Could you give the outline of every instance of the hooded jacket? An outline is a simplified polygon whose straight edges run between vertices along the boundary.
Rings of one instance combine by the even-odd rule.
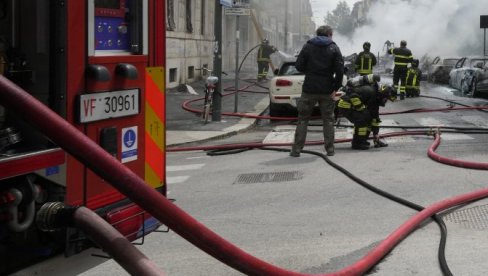
[[[302,93],[313,94],[330,94],[334,91],[336,91],[342,86],[342,82],[344,71],[344,61],[339,47],[327,36],[317,36],[307,41],[297,58],[296,67],[298,71],[305,73],[305,79],[302,88]]]

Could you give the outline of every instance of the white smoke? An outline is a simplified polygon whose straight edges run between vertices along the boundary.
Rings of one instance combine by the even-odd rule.
[[[420,58],[424,55],[437,56],[483,55],[483,29],[480,29],[480,15],[488,15],[488,2],[484,0],[427,0],[378,0],[371,7],[368,15],[369,25],[356,29],[351,40],[335,33],[333,38],[345,56],[362,51],[362,45],[366,40],[372,44],[371,51],[376,54],[384,55],[384,45],[387,40],[391,41],[398,47],[401,40],[407,40],[407,46],[412,52],[415,58]]]

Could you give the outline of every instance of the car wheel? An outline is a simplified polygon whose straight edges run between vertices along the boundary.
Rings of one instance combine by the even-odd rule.
[[[278,104],[275,104],[270,102],[269,107],[269,115],[272,117],[280,117],[283,113],[282,109],[281,108]]]

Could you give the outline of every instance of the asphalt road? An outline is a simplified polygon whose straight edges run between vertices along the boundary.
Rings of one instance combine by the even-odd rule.
[[[361,186],[316,156],[304,154],[299,158],[292,158],[285,152],[251,150],[242,153],[209,157],[204,151],[167,153],[168,197],[176,199],[176,204],[221,236],[255,256],[287,270],[310,274],[323,274],[335,272],[359,260],[413,215],[416,211],[373,193]],[[329,159],[371,185],[422,206],[428,206],[441,200],[487,187],[485,171],[448,166],[434,161],[426,155],[434,139],[429,136],[402,136],[384,139],[390,147],[365,151],[353,151],[348,143],[336,144],[336,155]],[[481,200],[441,213],[448,228],[446,256],[449,267],[454,275],[486,275],[488,271],[488,200]],[[146,237],[144,245],[138,247],[168,275],[243,275],[237,271],[224,265],[170,231],[169,233],[155,233]],[[437,258],[440,235],[439,226],[427,219],[368,273],[374,275],[442,275]],[[382,133],[400,130],[386,126],[439,126],[488,128],[488,115],[482,111],[465,111],[413,113],[382,116],[384,127]],[[486,146],[488,138],[483,134],[444,133],[437,152],[451,158],[481,162],[487,162]],[[459,97],[447,87],[424,84],[423,95],[436,98],[415,98],[388,104],[382,112],[408,110],[419,108],[442,108],[450,106],[445,100],[471,105],[487,105],[487,100]],[[287,122],[262,121],[254,128],[234,137],[201,143],[207,145],[264,141],[289,142],[295,127]],[[108,261],[87,271],[81,275],[122,275],[126,273],[112,261]],[[310,126],[308,140],[321,140],[321,126]],[[350,137],[351,129],[337,128],[337,139]],[[306,149],[323,152],[322,145],[306,147]]]

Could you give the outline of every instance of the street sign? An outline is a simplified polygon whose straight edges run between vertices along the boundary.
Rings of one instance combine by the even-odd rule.
[[[250,8],[250,0],[235,0],[233,5],[234,8]]]
[[[220,4],[225,7],[233,7],[233,2],[235,1],[231,0],[220,0]]]
[[[481,15],[480,18],[480,28],[488,28],[488,15]]]
[[[225,15],[244,16],[250,16],[250,9],[244,8],[225,8]]]

